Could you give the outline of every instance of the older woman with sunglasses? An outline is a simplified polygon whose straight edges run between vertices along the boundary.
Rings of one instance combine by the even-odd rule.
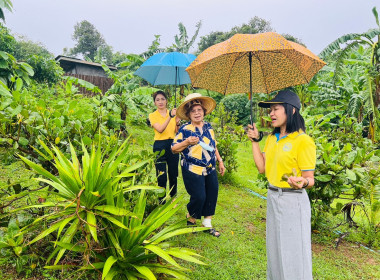
[[[187,211],[188,225],[196,225],[196,220],[203,218],[202,225],[209,228],[209,232],[212,236],[219,237],[220,233],[212,227],[211,219],[215,212],[218,194],[218,180],[216,170],[216,159],[219,163],[219,172],[224,175],[225,169],[222,159],[216,147],[216,142],[214,132],[212,126],[208,123],[204,121],[204,116],[213,111],[216,105],[215,100],[209,97],[204,97],[198,93],[192,93],[186,97],[184,101],[177,109],[177,116],[182,119],[191,121],[181,126],[172,144],[172,149],[173,153],[181,153],[181,158],[182,174],[185,187],[190,197],[190,201],[187,206]]]

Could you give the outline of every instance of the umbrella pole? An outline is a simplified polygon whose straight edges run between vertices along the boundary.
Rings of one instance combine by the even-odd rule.
[[[250,102],[251,118],[251,125],[253,126],[254,121],[253,116],[253,109],[252,94],[253,96],[252,89],[252,74],[251,70],[252,60],[252,52],[249,52],[249,67],[250,85]],[[252,139],[257,142],[258,142],[262,140],[263,136],[263,132],[261,131],[259,131],[259,138],[257,139]]]
[[[175,109],[176,107],[176,92],[177,78],[178,68],[176,65],[175,83]]]
[[[250,116],[251,124],[252,126],[253,124],[253,113],[252,96],[252,75],[251,70],[252,72],[251,68],[252,62],[252,54],[253,53],[249,52],[249,69],[250,85],[250,110],[251,118]]]

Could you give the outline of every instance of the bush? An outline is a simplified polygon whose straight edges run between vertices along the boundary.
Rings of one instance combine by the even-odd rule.
[[[4,26],[0,23],[0,44],[1,48],[0,50],[9,53],[13,53],[16,47],[17,42],[16,41],[13,36],[9,33],[9,29]]]
[[[236,122],[241,125],[246,125],[249,123],[250,119],[250,105],[249,100],[246,94],[233,94],[225,96],[221,101],[221,104],[223,104],[225,108],[226,111],[235,113],[236,118]]]
[[[235,132],[240,126],[236,124],[236,115],[232,112],[227,112],[223,104],[220,104],[207,119],[211,122],[214,130],[217,143],[217,148],[226,168],[226,173],[224,177],[219,177],[223,181],[227,181],[231,178],[232,172],[236,171],[238,166],[237,159],[237,152],[239,137]]]
[[[352,218],[356,208],[360,207],[364,214],[367,226],[361,228],[367,232],[366,236],[372,236],[371,240],[366,242],[369,245],[377,239],[380,232],[377,227],[378,221],[380,190],[380,180],[378,179],[380,175],[380,151],[372,144],[370,140],[362,137],[362,126],[358,124],[356,119],[348,117],[341,112],[334,112],[326,115],[319,115],[310,117],[306,119],[306,124],[308,128],[308,132],[315,140],[317,148],[317,162],[315,174],[315,186],[308,191],[310,199],[312,203],[312,224],[313,228],[318,228],[326,219],[326,214],[329,213],[335,215],[343,213],[348,224],[357,227],[358,225]],[[343,204],[341,199],[345,199]],[[332,203],[338,201],[335,205]]]
[[[57,83],[61,80],[64,72],[63,70],[57,63],[54,59],[36,55],[32,55],[26,60],[29,65],[34,69],[34,73],[33,80],[34,80],[40,83],[46,83],[50,85]]]

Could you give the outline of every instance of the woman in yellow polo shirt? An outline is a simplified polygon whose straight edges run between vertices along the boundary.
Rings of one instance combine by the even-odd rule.
[[[179,158],[179,154],[173,154],[171,150],[171,146],[181,120],[176,117],[176,107],[170,111],[167,108],[167,95],[162,91],[158,91],[153,94],[154,103],[157,108],[157,110],[149,115],[149,120],[154,130],[155,135],[154,138],[153,151],[158,152],[158,157],[155,165],[158,184],[161,187],[166,188],[167,181],[167,177],[169,177],[169,182],[170,196],[172,197],[176,195],[177,191],[178,164]],[[160,156],[160,154],[164,149],[164,154]],[[160,203],[162,203],[163,199],[160,199]]]
[[[270,108],[270,116],[274,129],[267,139],[262,153],[259,146],[259,133],[255,125],[249,125],[248,136],[251,140],[254,160],[259,172],[265,173],[269,182],[267,200],[266,238],[267,246],[267,279],[281,280],[292,279],[300,279],[305,280],[312,279],[311,230],[311,211],[309,199],[305,189],[314,186],[314,173],[316,162],[316,147],[312,138],[305,134],[305,123],[299,112],[301,105],[298,96],[290,90],[284,90],[279,92],[275,98],[269,101],[259,103],[259,107]]]

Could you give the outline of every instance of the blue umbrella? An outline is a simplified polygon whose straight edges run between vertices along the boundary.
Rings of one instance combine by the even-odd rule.
[[[145,61],[134,74],[144,79],[153,85],[180,85],[192,83],[188,74],[185,70],[191,63],[196,57],[195,55],[176,52],[171,52],[169,53],[159,53],[154,55]]]

